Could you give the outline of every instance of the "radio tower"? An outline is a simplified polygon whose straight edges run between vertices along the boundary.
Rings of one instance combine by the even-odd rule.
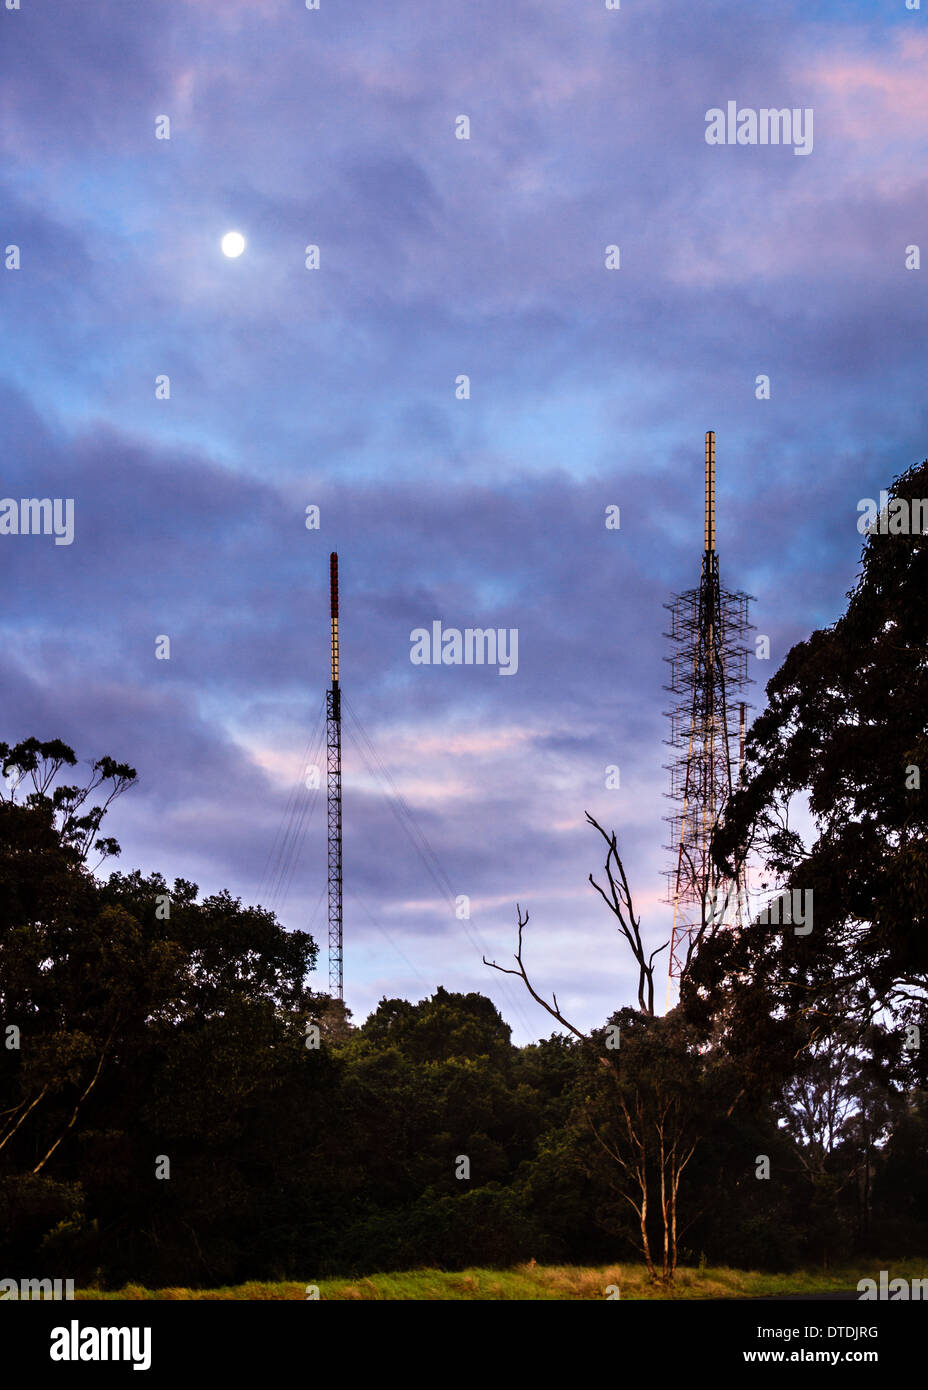
[[[328,869],[329,985],[329,993],[333,997],[343,1001],[342,855],[341,748],[341,710],[339,680],[338,585],[338,556],[333,552],[330,556],[331,653],[331,687],[326,694]]]
[[[669,817],[674,865],[668,872],[668,900],[674,905],[666,1007],[670,1007],[673,982],[680,983],[703,936],[723,926],[740,928],[745,884],[743,876],[735,883],[721,879],[710,858],[711,837],[743,763],[745,704],[735,699],[748,683],[746,634],[752,627],[748,618],[749,594],[728,590],[721,584],[716,546],[715,495],[715,435],[710,430],[705,437],[705,514],[704,547],[699,588],[679,593],[666,606],[671,615],[669,638],[676,646],[669,658],[672,679],[665,689],[678,698],[670,711],[672,761],[666,765],[671,777],[670,795],[679,808]]]

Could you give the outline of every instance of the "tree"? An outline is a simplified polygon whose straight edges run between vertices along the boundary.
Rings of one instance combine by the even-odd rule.
[[[873,1209],[876,1239],[880,1250],[889,1248],[922,1256],[928,1242],[928,1090],[914,1086],[906,1096],[876,1171],[873,1188]]]
[[[87,1100],[98,1084],[123,1017],[123,1000],[142,979],[148,998],[162,976],[161,963],[139,956],[136,925],[126,914],[103,908],[85,862],[94,845],[104,856],[120,852],[116,840],[99,838],[100,825],[109,805],[134,780],[135,770],[105,755],[94,763],[85,786],[55,785],[62,768],[76,766],[74,751],[58,739],[44,743],[31,737],[13,747],[0,742],[0,764],[7,791],[0,793],[0,1009],[6,1022],[17,1027],[21,1039],[5,1079],[6,1106],[0,1118],[0,1150],[23,1141],[23,1126],[32,1131],[32,1173],[39,1176],[77,1120]],[[91,804],[93,794],[108,783],[102,802]]]
[[[581,1043],[593,1066],[584,1112],[596,1142],[614,1166],[616,1193],[633,1208],[637,1221],[637,1242],[652,1279],[674,1280],[680,1231],[678,1215],[681,1178],[703,1134],[712,1123],[720,1100],[725,1095],[728,1115],[744,1091],[722,1057],[700,1055],[705,1038],[680,1012],[663,1019],[654,1015],[654,962],[667,943],[648,954],[642,940],[640,918],[635,912],[630,888],[614,831],[609,833],[587,812],[587,820],[606,841],[605,889],[590,874],[590,882],[612,913],[638,967],[638,1011],[626,1010],[614,1015],[605,1029],[585,1034],[562,1013],[555,994],[550,1003],[534,988],[523,961],[523,931],[529,920],[517,905],[517,946],[514,969],[483,959],[489,967],[519,977],[534,1000]],[[662,1239],[661,1272],[658,1277],[650,1232],[655,1199],[659,1205]]]
[[[783,1010],[804,1015],[822,1032],[838,1016],[853,1018],[860,1035],[882,1011],[888,1011],[898,1028],[924,1026],[928,976],[928,801],[928,669],[928,534],[900,530],[899,516],[918,516],[920,499],[928,494],[928,461],[901,474],[892,487],[882,530],[871,529],[863,550],[862,569],[843,617],[794,647],[767,687],[768,706],[748,733],[744,782],[732,798],[714,844],[720,864],[730,868],[754,847],[762,854],[768,871],[791,889],[813,894],[814,930],[802,940],[787,931],[775,940],[752,937],[757,949],[729,952],[730,942],[714,942],[696,967],[703,989],[712,978],[719,988],[737,972],[765,970]],[[815,828],[808,846],[789,820],[797,805],[807,804]],[[913,1047],[908,1055],[911,1079],[926,1077],[925,1050]]]
[[[300,1211],[319,1124],[318,1101],[331,1076],[330,1056],[305,1048],[305,1025],[314,997],[306,982],[318,949],[306,932],[286,932],[271,914],[220,893],[198,902],[196,885],[178,879],[170,890],[161,875],[113,874],[104,885],[87,869],[87,851],[119,848],[98,836],[104,813],[133,770],[101,758],[84,788],[57,787],[56,775],[77,761],[65,744],[29,741],[3,753],[5,769],[16,766],[14,794],[0,800],[0,940],[0,1019],[16,1031],[17,1046],[3,1048],[0,1078],[0,1212],[9,1226],[0,1232],[0,1247],[8,1249],[47,1212],[60,1258],[75,1256],[120,1269],[128,1248],[133,1255],[126,1273],[196,1271],[208,1279],[235,1271],[241,1240],[257,1250],[278,1231],[277,1250],[286,1251],[292,1235],[280,1235],[282,1191],[290,1192],[292,1212]],[[177,1165],[170,1184],[155,1184],[155,1157],[170,1154]],[[33,789],[22,797],[23,767]],[[87,799],[104,787],[97,805]],[[269,1177],[254,1185],[256,1171]]]
[[[0,741],[0,773],[7,790],[0,784],[0,801],[9,807],[19,804],[16,799],[22,788],[32,785],[20,804],[56,828],[60,844],[69,851],[75,861],[83,864],[94,847],[101,853],[101,860],[120,853],[120,847],[113,838],[99,839],[100,825],[111,804],[137,778],[136,770],[105,755],[91,765],[91,774],[84,786],[54,784],[63,768],[77,766],[77,759],[72,749],[60,740],[44,742],[29,738],[12,747]],[[101,802],[94,804],[91,799],[105,784],[110,784]],[[90,801],[89,809],[79,814]]]

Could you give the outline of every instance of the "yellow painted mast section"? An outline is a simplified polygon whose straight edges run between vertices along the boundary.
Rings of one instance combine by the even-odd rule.
[[[707,431],[705,438],[705,551],[710,554],[716,549],[716,524],[715,479],[716,466],[715,449],[715,431]]]

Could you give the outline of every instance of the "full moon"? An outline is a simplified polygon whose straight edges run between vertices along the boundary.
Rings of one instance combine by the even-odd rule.
[[[243,253],[246,244],[245,239],[242,234],[236,231],[230,231],[223,236],[221,242],[221,249],[224,255],[229,258],[237,258]]]

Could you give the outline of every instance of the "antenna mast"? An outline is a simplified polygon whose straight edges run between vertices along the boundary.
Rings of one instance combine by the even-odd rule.
[[[687,972],[700,942],[723,927],[740,927],[744,882],[723,882],[712,859],[711,842],[718,821],[733,790],[744,756],[745,704],[734,699],[748,684],[746,634],[751,628],[748,615],[749,594],[729,590],[721,584],[716,538],[716,480],[715,433],[709,430],[705,437],[705,493],[704,546],[699,587],[677,595],[667,606],[671,614],[671,631],[666,634],[676,645],[670,658],[671,680],[667,688],[677,699],[670,713],[671,797],[679,807],[669,818],[674,865],[668,872],[669,901],[674,905],[667,998],[669,1009],[672,990]]]
[[[343,1000],[342,844],[341,747],[341,707],[339,681],[338,581],[338,553],[330,554],[331,670],[331,686],[326,695],[327,777],[329,977],[329,994],[339,1000]]]

